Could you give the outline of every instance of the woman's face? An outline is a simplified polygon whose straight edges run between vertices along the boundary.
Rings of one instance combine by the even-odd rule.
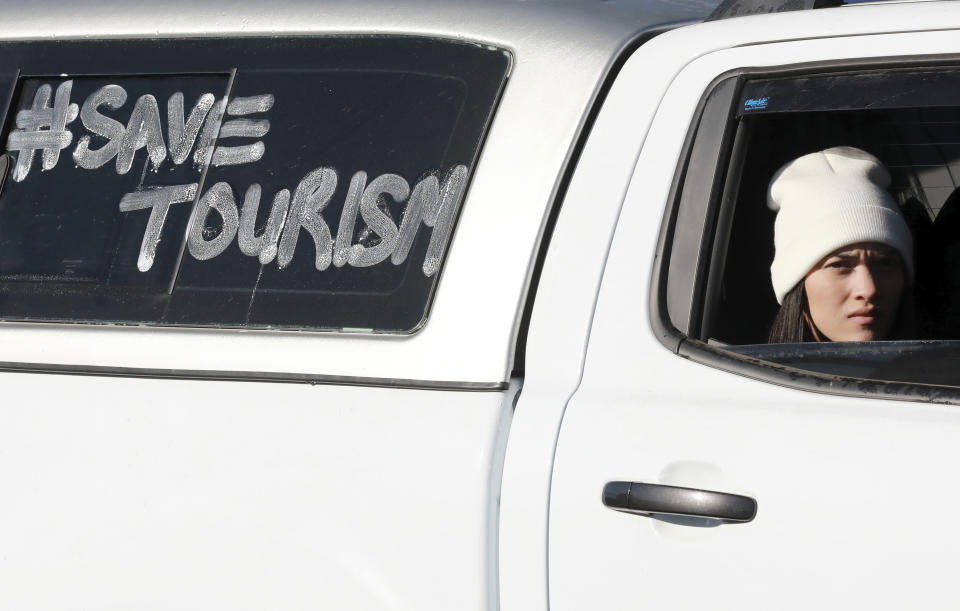
[[[810,316],[820,334],[833,341],[862,341],[881,340],[886,337],[897,315],[904,286],[904,275],[900,256],[895,249],[876,243],[858,243],[839,249],[820,261],[807,275],[804,281]]]

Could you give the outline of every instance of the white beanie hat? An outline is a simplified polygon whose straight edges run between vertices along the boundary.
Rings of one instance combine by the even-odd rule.
[[[850,147],[836,147],[800,157],[781,167],[770,182],[768,193],[768,207],[777,212],[774,231],[775,255],[771,268],[772,282],[778,302],[782,303],[785,296],[819,261],[834,251],[847,245],[864,242],[878,242],[889,246],[900,252],[909,285],[913,279],[913,245],[910,231],[893,198],[885,189],[890,183],[890,175],[878,159],[862,150]]]

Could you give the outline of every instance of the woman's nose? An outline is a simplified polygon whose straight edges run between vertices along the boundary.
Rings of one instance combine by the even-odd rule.
[[[873,274],[868,266],[862,264],[856,266],[853,280],[854,280],[853,292],[855,297],[866,300],[872,299],[876,293],[876,283]]]

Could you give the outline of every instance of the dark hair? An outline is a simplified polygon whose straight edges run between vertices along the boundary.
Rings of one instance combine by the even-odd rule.
[[[772,324],[768,338],[768,343],[798,343],[816,341],[816,337],[807,321],[807,302],[804,287],[804,281],[800,280],[784,297],[780,308]]]
[[[823,341],[811,323],[803,279],[785,295],[781,306],[772,324],[768,338],[768,343],[797,343]],[[911,339],[916,337],[915,318],[915,305],[912,291],[909,286],[904,288],[896,319],[891,327],[887,340]]]

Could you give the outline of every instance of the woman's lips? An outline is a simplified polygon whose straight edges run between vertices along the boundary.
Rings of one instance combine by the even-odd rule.
[[[847,317],[855,323],[863,326],[872,324],[877,316],[877,312],[872,308],[863,308],[852,313]]]

